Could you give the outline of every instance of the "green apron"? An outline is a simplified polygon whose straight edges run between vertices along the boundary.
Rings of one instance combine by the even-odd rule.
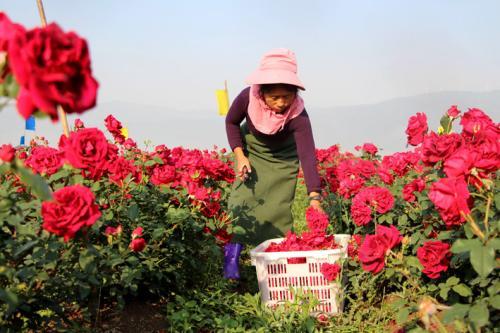
[[[233,238],[234,243],[244,243],[255,246],[268,239],[281,237],[292,228],[293,219],[291,210],[295,193],[299,163],[294,137],[291,133],[282,141],[274,142],[262,137],[257,137],[250,133],[245,122],[241,128],[245,154],[249,159],[252,171],[245,183],[237,179],[233,185],[231,194],[227,205],[235,220],[234,224],[243,228],[246,232],[242,234],[236,233]]]

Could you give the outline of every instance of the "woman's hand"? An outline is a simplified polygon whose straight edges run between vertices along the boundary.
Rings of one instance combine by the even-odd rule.
[[[248,179],[250,173],[252,172],[250,164],[249,159],[245,156],[241,147],[238,147],[234,149],[234,150],[236,162],[236,168],[237,176],[240,180],[244,182]]]
[[[309,195],[309,202],[310,202],[309,206],[312,207],[318,211],[324,213],[324,211],[321,206],[321,204],[322,198],[320,194],[316,192],[311,192]]]

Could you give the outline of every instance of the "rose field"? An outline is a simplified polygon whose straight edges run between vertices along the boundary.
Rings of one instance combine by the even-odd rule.
[[[329,148],[315,150],[322,182],[323,212],[309,208],[303,177],[299,174],[293,208],[294,228],[281,242],[269,245],[268,252],[317,251],[339,248],[333,235],[350,234],[346,257],[333,264],[321,264],[321,273],[326,282],[339,287],[337,296],[343,310],[335,314],[317,310],[323,300],[306,289],[289,287],[292,297],[271,308],[262,301],[255,269],[250,260],[250,247],[243,250],[240,282],[222,278],[223,248],[234,235],[247,232],[233,223],[239,217],[231,215],[226,205],[235,177],[232,152],[214,147],[212,151],[162,145],[141,148],[127,133],[117,116],[102,114],[102,128],[89,128],[78,118],[57,143],[50,144],[41,136],[19,147],[0,143],[0,332],[497,332],[500,320],[499,240],[500,224],[500,124],[483,110],[452,105],[443,115],[439,124],[428,124],[426,113],[416,113],[400,131],[407,134],[408,150],[382,156],[374,143],[361,143],[353,152],[343,151],[334,141]],[[0,101],[15,101],[20,116],[61,120],[63,113],[84,113],[95,106],[98,84],[92,74],[86,41],[73,32],[65,32],[56,24],[28,30],[0,12]]]

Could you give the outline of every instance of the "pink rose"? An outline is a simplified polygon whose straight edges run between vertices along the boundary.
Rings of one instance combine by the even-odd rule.
[[[425,113],[417,113],[415,116],[410,117],[407,128],[405,132],[407,135],[409,144],[415,146],[419,145],[423,140],[424,136],[427,132],[428,128],[427,122],[427,118]]]

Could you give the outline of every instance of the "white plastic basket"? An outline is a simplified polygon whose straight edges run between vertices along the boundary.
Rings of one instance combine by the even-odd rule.
[[[337,249],[327,250],[280,252],[264,252],[272,242],[279,243],[284,238],[271,239],[263,242],[250,252],[252,265],[256,266],[257,277],[263,303],[272,307],[284,302],[293,300],[293,294],[290,289],[302,288],[303,292],[314,294],[320,303],[313,311],[317,313],[321,312],[329,314],[334,314],[342,312],[343,300],[338,297],[341,286],[326,280],[320,270],[321,264],[326,263],[334,264],[339,259],[347,257],[347,247],[351,235],[340,234],[335,236],[335,241],[341,246]],[[289,263],[290,258],[303,258],[300,263]]]

